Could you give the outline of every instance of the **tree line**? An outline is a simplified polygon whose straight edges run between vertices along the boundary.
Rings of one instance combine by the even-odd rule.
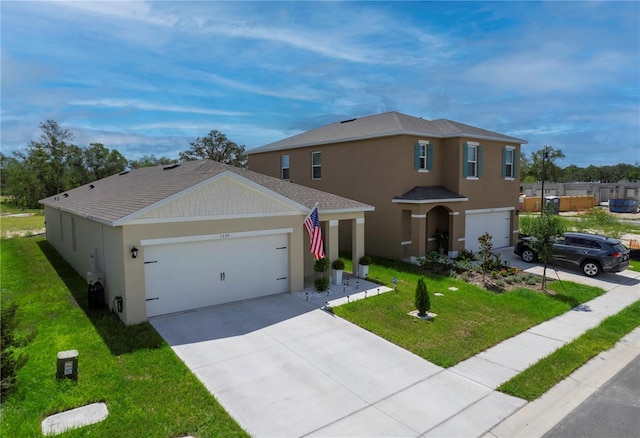
[[[12,157],[0,153],[0,188],[3,195],[7,195],[15,205],[26,208],[39,208],[39,200],[84,184],[130,169],[163,165],[206,158],[243,168],[247,167],[248,160],[244,145],[240,146],[228,139],[226,135],[216,130],[210,131],[206,136],[196,138],[187,150],[179,152],[177,159],[164,156],[145,155],[136,160],[126,159],[117,149],[110,149],[99,143],[92,143],[84,147],[74,144],[75,135],[51,119],[39,124],[41,135],[37,141],[31,141],[24,150],[13,152]],[[640,181],[640,163],[609,166],[590,166],[583,168],[573,165],[562,168],[555,164],[557,160],[566,157],[561,150],[546,146],[542,150],[533,152],[530,157],[523,153],[520,158],[520,180],[526,184],[543,180],[542,167],[544,154],[546,150],[544,180],[551,182],[605,182]]]
[[[635,182],[640,181],[640,162],[636,161],[635,164],[621,164],[602,166],[589,165],[585,169],[572,164],[564,168],[557,166],[555,161],[566,157],[561,149],[556,149],[547,145],[543,149],[533,152],[530,157],[522,153],[520,159],[520,180],[524,183],[531,183],[543,181],[542,169],[543,159],[545,148],[547,153],[544,165],[544,180],[548,182],[558,182],[562,183],[577,182]]]
[[[110,149],[99,143],[92,143],[84,147],[73,144],[75,137],[72,132],[60,126],[56,121],[48,120],[39,124],[41,135],[37,141],[31,141],[24,150],[14,151],[10,157],[0,152],[0,187],[3,195],[10,197],[12,203],[22,208],[39,208],[39,200],[129,169],[155,166],[206,158],[236,166],[246,168],[248,160],[244,145],[240,146],[231,141],[221,132],[212,129],[206,137],[199,137],[190,143],[190,148],[179,153],[177,159],[163,156],[146,155],[136,160],[128,160],[117,149]]]

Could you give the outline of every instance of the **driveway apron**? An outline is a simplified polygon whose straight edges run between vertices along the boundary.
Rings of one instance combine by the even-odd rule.
[[[151,319],[151,323],[176,353],[247,432],[257,437],[334,436],[407,436],[459,434],[467,430],[476,437],[524,405],[523,400],[495,392],[493,388],[437,366],[379,337],[292,295],[282,294],[268,297]]]

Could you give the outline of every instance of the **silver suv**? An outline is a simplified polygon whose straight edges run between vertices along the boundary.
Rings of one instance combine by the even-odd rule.
[[[621,272],[629,267],[629,250],[622,244],[620,240],[594,234],[569,232],[564,234],[564,238],[554,244],[554,261],[560,264],[567,265],[581,269],[584,274],[593,278],[603,272]],[[533,262],[537,260],[537,254],[526,243],[532,237],[525,237],[517,243],[513,252],[518,255],[526,262]]]

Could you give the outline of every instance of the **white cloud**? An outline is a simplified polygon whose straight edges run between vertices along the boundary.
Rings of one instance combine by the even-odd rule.
[[[126,108],[133,108],[151,111],[174,112],[212,115],[223,116],[248,116],[252,114],[249,112],[232,111],[193,107],[188,107],[173,105],[165,105],[145,102],[136,100],[116,99],[95,99],[91,100],[73,100],[68,103],[71,105],[101,107]]]

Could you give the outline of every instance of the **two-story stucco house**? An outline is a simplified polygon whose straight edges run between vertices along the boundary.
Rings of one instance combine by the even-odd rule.
[[[478,237],[489,231],[495,248],[512,245],[517,237],[519,189],[518,163],[523,140],[449,120],[427,120],[395,112],[381,114],[341,121],[247,151],[251,170],[356,200],[374,206],[376,211],[367,215],[366,237],[368,254],[411,260],[438,249],[435,237],[436,231],[445,232],[448,237],[445,248],[449,256],[455,256],[465,249],[477,252],[479,246]],[[348,227],[340,225],[340,237],[348,242]]]

